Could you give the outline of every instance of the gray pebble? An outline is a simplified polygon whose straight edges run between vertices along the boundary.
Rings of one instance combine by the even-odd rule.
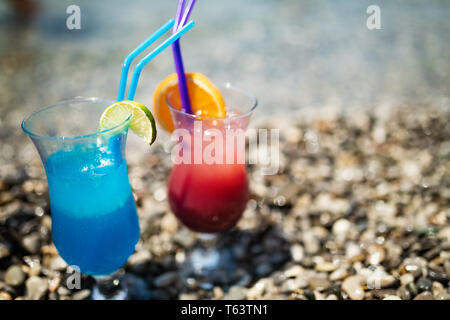
[[[335,236],[342,239],[346,239],[345,238],[352,227],[352,223],[346,219],[339,219],[333,224],[332,231]]]
[[[397,295],[403,300],[410,300],[411,298],[411,294],[406,287],[402,286],[397,291]]]
[[[406,288],[410,293],[412,297],[416,296],[418,294],[418,290],[416,284],[415,286],[414,282],[413,282],[406,284]]]
[[[183,293],[179,295],[179,300],[198,300],[198,296],[196,294],[188,293]]]
[[[59,255],[52,258],[49,264],[50,269],[56,271],[62,271],[66,270],[67,266],[67,264]]]
[[[266,276],[271,273],[273,269],[271,265],[267,263],[265,263],[258,265],[256,268],[256,273],[257,275],[262,277]]]
[[[324,291],[330,287],[330,283],[326,278],[316,277],[310,277],[307,281],[312,290]]]
[[[11,265],[7,270],[4,277],[5,277],[5,282],[9,285],[14,286],[18,286],[22,284],[25,281],[26,275],[22,270],[22,269],[20,265]]]
[[[0,291],[0,301],[5,300],[12,300],[12,298],[10,294],[8,292],[4,291]]]
[[[34,300],[38,300],[42,298],[46,293],[48,289],[48,282],[46,279],[34,276],[29,278],[28,278],[26,282],[26,299]]]
[[[244,300],[246,297],[246,289],[240,286],[232,286],[228,292],[224,297],[224,300]]]
[[[312,231],[306,231],[303,236],[303,240],[305,251],[309,254],[316,254],[320,249],[320,244],[318,240]]]
[[[195,241],[195,239],[193,233],[185,228],[183,228],[177,232],[173,237],[174,241],[178,243],[185,248],[190,248],[194,245]]]
[[[23,237],[22,242],[23,247],[31,253],[34,254],[39,252],[40,248],[40,237],[38,233],[34,233]]]
[[[417,257],[413,258],[406,258],[403,263],[406,271],[412,274],[415,278],[419,277],[422,273],[422,272],[426,270],[426,266],[427,264],[426,260],[420,257]]]
[[[145,280],[135,275],[126,273],[120,280],[121,284],[123,288],[127,290],[129,300],[147,300],[151,298],[151,293]]]
[[[450,277],[450,260],[448,260],[444,262],[444,265],[445,271],[448,277]]]
[[[362,300],[364,297],[364,290],[361,284],[364,280],[363,276],[355,275],[347,278],[343,281],[342,286],[342,290],[346,292],[352,300]]]
[[[432,271],[434,270],[429,270],[428,275],[429,278],[434,281],[437,281],[444,284],[448,285],[449,281],[450,281],[450,277],[449,277],[444,273],[438,272]]]
[[[419,292],[427,291],[431,291],[432,289],[432,282],[430,279],[426,278],[420,278],[417,282],[416,284]]]
[[[161,288],[166,287],[170,285],[174,282],[178,280],[179,277],[177,272],[168,272],[161,275],[154,279],[154,282],[153,282],[156,287]]]
[[[298,244],[293,244],[295,245],[292,245],[290,250],[291,254],[292,257],[295,262],[301,262],[304,256],[304,250],[302,246]]]
[[[450,293],[446,293],[444,292],[445,293],[440,293],[435,296],[434,299],[437,300],[450,300]]]
[[[348,272],[346,268],[342,268],[342,267],[334,271],[330,274],[329,278],[331,281],[335,281],[342,280],[347,277],[349,273]]]
[[[384,296],[383,300],[402,300],[401,298],[395,295],[389,295],[385,297]]]
[[[432,293],[427,291],[423,292],[416,296],[413,300],[434,300],[433,297]]]
[[[315,266],[315,270],[319,271],[320,272],[331,272],[337,269],[337,265],[331,262],[325,261],[319,261]]]
[[[91,293],[92,292],[88,289],[84,289],[76,292],[72,295],[72,299],[75,300],[84,300],[90,297]]]
[[[8,247],[5,244],[1,243],[0,244],[0,259],[4,258],[10,255],[10,251]]]

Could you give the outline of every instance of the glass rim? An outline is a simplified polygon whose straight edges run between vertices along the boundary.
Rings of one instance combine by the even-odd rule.
[[[230,82],[226,82],[223,86],[219,86],[219,90],[221,88],[230,89],[234,91],[238,92],[246,96],[252,100],[252,105],[250,109],[240,114],[229,116],[222,117],[220,116],[204,116],[192,114],[183,111],[176,108],[170,103],[169,99],[169,95],[166,96],[166,102],[168,106],[170,111],[195,119],[200,120],[233,120],[247,117],[250,114],[255,110],[258,105],[258,101],[255,95],[249,92],[234,86]]]
[[[117,129],[131,121],[132,113],[125,119],[120,123],[113,127],[101,131],[97,131],[92,133],[79,135],[75,136],[50,136],[38,134],[29,130],[26,126],[26,123],[32,119],[36,115],[47,110],[69,104],[78,104],[83,103],[104,101],[109,104],[105,107],[105,111],[110,104],[114,103],[114,100],[102,98],[94,97],[78,97],[68,100],[64,100],[48,106],[39,109],[34,111],[29,114],[22,120],[21,125],[22,130],[27,134],[32,137],[40,138],[50,140],[74,140],[88,138],[98,135],[110,132]]]

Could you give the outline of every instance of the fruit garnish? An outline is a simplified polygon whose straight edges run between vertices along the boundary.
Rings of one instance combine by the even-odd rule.
[[[135,101],[129,101],[125,100],[123,101],[116,102],[107,107],[101,116],[99,124],[99,127],[101,131],[114,127],[125,121],[127,117],[131,114],[130,129],[137,135],[150,145],[155,141],[157,133],[154,117],[149,109],[142,104]]]
[[[226,113],[225,102],[219,90],[207,77],[200,73],[185,73],[186,77],[188,90],[193,114],[198,116],[211,117],[225,117]],[[177,74],[174,73],[165,78],[157,87],[154,93],[153,100],[153,108],[155,116],[160,126],[166,131],[171,132],[175,129],[167,101],[167,97],[170,93],[171,101],[171,105],[181,111],[181,101],[178,88],[178,81]]]

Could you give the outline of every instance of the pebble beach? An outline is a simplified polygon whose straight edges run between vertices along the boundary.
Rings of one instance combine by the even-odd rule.
[[[136,249],[118,278],[128,290],[131,299],[356,299],[450,300],[449,282],[450,276],[449,173],[450,161],[449,126],[450,114],[448,110],[428,107],[426,115],[413,107],[403,106],[377,115],[366,111],[354,112],[350,118],[336,108],[320,114],[306,114],[297,120],[278,118],[269,120],[263,128],[280,127],[280,121],[290,124],[280,131],[281,168],[277,175],[263,176],[258,165],[248,166],[251,197],[243,217],[235,229],[219,236],[218,245],[230,248],[237,259],[237,269],[231,273],[216,273],[213,284],[206,286],[192,277],[182,277],[179,271],[191,249],[199,243],[196,236],[180,224],[169,210],[166,199],[166,181],[170,168],[169,155],[162,144],[155,146],[151,156],[141,157],[129,164],[129,173],[139,211],[141,238]],[[33,155],[28,163],[2,161],[0,168],[0,298],[6,299],[89,299],[94,281],[88,276],[82,275],[82,289],[68,290],[65,281],[70,274],[51,241],[51,220],[45,176],[38,155]]]

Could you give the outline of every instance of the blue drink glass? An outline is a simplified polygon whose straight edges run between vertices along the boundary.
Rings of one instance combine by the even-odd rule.
[[[87,98],[67,101],[36,111],[23,120],[22,127],[32,140],[38,151],[46,172],[49,190],[52,221],[52,234],[55,245],[62,258],[70,265],[76,265],[82,273],[94,276],[104,276],[114,273],[124,265],[134,250],[140,234],[137,212],[128,177],[125,155],[126,140],[131,114],[120,124],[113,128],[99,132],[98,125],[101,114],[112,101],[95,98]]]

